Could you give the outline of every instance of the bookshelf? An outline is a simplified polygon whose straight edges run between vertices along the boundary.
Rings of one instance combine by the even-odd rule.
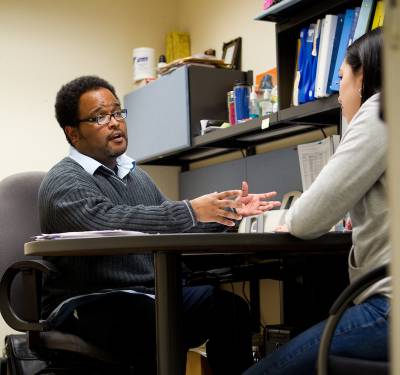
[[[330,97],[308,103],[295,107],[288,108],[261,119],[253,119],[233,126],[229,128],[214,131],[201,136],[196,136],[192,138],[191,146],[186,149],[176,152],[167,153],[146,159],[140,160],[140,164],[147,165],[169,165],[182,166],[184,170],[188,169],[188,165],[193,162],[228,153],[241,150],[248,155],[252,154],[255,146],[265,143],[309,132],[321,128],[334,126],[338,126],[340,132],[341,120],[340,109],[337,99],[337,94]],[[267,129],[262,129],[263,121],[269,118],[269,125]]]
[[[185,169],[193,162],[238,150],[242,150],[243,154],[251,155],[257,145],[308,132],[323,127],[337,126],[337,132],[341,133],[341,112],[337,94],[322,98],[297,106],[292,106],[292,96],[295,74],[295,68],[297,41],[302,28],[329,14],[339,14],[350,8],[354,8],[361,5],[362,0],[283,0],[256,17],[255,20],[262,21],[275,22],[279,107],[279,111],[270,116],[268,129],[263,129],[262,125],[265,119],[254,119],[225,129],[219,130],[200,136],[193,136],[189,147],[181,151],[160,155],[139,162],[143,164],[172,165],[180,165]]]
[[[253,19],[263,21],[275,22],[280,28],[282,31],[282,25],[285,28],[290,28],[297,24],[302,23],[310,19],[332,12],[340,11],[349,7],[357,6],[361,4],[361,0],[351,1],[353,0],[326,0],[322,1],[314,0],[283,0],[279,3],[271,7]]]
[[[297,40],[300,34],[302,27],[307,26],[328,14],[337,14],[342,12],[349,8],[353,8],[361,5],[361,0],[326,0],[322,1],[312,0],[285,0],[272,7],[255,18],[256,20],[263,21],[275,22],[276,36],[277,60],[278,90],[280,109],[289,109],[292,105],[292,96],[295,73],[295,66],[297,46]],[[321,101],[318,98],[317,102]]]
[[[336,126],[341,123],[340,108],[337,99],[337,94],[333,96],[299,106],[285,109],[272,114],[271,116],[260,119],[253,119],[233,126],[229,128],[214,131],[201,136],[197,136],[193,138],[191,147],[183,151],[160,155],[158,157],[142,160],[140,164],[167,165],[179,165],[187,169],[186,166],[192,162],[203,160],[215,156],[220,155],[234,151],[243,150],[247,155],[252,154],[255,146],[288,137],[306,133],[321,128]],[[268,128],[262,130],[262,123],[268,118],[269,124]]]

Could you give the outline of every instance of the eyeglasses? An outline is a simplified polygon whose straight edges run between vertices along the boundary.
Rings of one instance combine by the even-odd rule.
[[[94,117],[79,120],[79,123],[84,122],[96,123],[101,126],[109,124],[112,116],[116,121],[120,121],[124,120],[127,116],[127,109],[121,109],[120,111],[116,111],[110,114],[99,115]]]

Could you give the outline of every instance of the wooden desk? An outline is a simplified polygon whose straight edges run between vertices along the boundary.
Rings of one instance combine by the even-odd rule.
[[[185,371],[179,353],[182,346],[182,334],[180,325],[182,312],[182,293],[180,275],[180,254],[220,253],[261,253],[267,258],[275,259],[297,255],[301,256],[332,253],[341,253],[349,251],[351,244],[351,233],[329,233],[317,239],[304,241],[296,238],[286,233],[260,233],[254,234],[220,233],[204,234],[177,234],[141,235],[48,240],[30,242],[26,243],[24,249],[26,255],[53,256],[74,256],[119,255],[152,252],[155,258],[155,279],[157,343],[158,375],[183,375]]]

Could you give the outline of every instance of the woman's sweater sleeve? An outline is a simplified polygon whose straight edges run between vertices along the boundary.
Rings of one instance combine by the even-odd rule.
[[[386,165],[385,155],[386,135],[385,125],[378,119],[377,114],[378,104],[373,101],[360,110],[348,127],[336,152],[325,166],[309,189],[297,200],[289,211],[286,220],[289,232],[297,237],[306,239],[315,238],[329,231],[369,190],[385,171]]]

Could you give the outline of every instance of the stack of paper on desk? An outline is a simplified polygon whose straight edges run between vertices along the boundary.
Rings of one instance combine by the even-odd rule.
[[[191,64],[192,65],[199,65],[209,67],[230,68],[230,65],[225,63],[223,60],[205,56],[205,58],[199,58],[192,56],[187,57],[175,60],[161,68],[158,69],[158,72],[163,75],[170,73],[174,70],[182,66]]]
[[[59,233],[43,234],[34,237],[34,240],[44,240],[65,239],[69,239],[90,238],[99,237],[122,236],[143,235],[147,234],[142,232],[121,230],[103,230],[99,231],[92,231],[70,232]]]

